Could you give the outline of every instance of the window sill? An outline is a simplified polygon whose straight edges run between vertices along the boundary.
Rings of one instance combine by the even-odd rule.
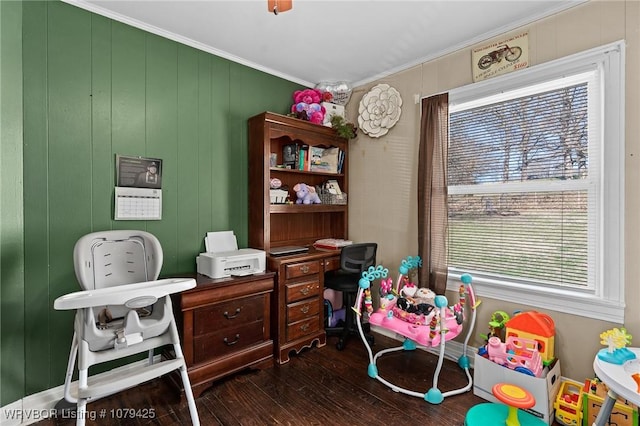
[[[537,308],[571,314],[620,324],[624,324],[624,302],[615,300],[607,300],[588,293],[582,294],[566,290],[534,287],[512,283],[498,282],[486,279],[474,277],[472,282],[477,298],[484,297],[509,302],[523,304]],[[459,275],[450,273],[447,285],[447,290],[457,292],[460,284]]]

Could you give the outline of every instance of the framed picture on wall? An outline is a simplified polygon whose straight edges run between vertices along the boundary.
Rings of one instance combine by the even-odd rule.
[[[118,187],[131,187],[161,189],[162,184],[162,160],[155,158],[138,157],[130,156],[116,155],[116,174]]]
[[[529,64],[528,59],[529,53],[528,32],[524,32],[505,39],[500,40],[472,49],[472,60],[473,82],[480,81],[520,69],[527,68]]]
[[[116,154],[116,180],[114,210],[114,220],[162,220],[162,159],[128,156]]]

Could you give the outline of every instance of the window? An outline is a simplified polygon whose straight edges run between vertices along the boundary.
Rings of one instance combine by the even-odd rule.
[[[468,272],[473,273],[477,291],[484,296],[621,323],[624,319],[624,242],[623,238],[624,170],[624,44],[619,42],[569,57],[451,91],[449,97],[448,209],[449,223],[448,260],[450,276]]]

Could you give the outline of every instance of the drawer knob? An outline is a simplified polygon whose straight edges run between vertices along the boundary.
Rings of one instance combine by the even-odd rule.
[[[301,308],[301,312],[305,314],[309,312],[310,308],[309,305],[306,305]]]
[[[308,273],[310,269],[308,265],[304,265],[300,267],[300,271],[305,274],[307,274]]]
[[[306,324],[301,325],[300,329],[302,330],[300,331],[307,331],[309,329],[310,325],[309,323],[304,323]]]
[[[238,307],[233,315],[230,315],[228,311],[225,311],[223,314],[225,318],[229,319],[233,319],[237,317],[241,311],[241,309],[242,308]]]
[[[231,341],[226,337],[223,339],[224,343],[228,346],[231,346],[235,344],[239,341],[240,335],[238,334],[235,335],[235,340]]]
[[[305,295],[309,294],[310,290],[310,287],[308,286],[303,288],[299,291],[304,295]]]

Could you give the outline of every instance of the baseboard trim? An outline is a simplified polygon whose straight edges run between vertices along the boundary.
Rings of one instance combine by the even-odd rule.
[[[64,398],[64,384],[28,396],[0,408],[0,423],[4,426],[18,426],[29,425],[43,420],[49,418],[54,418],[57,414],[55,407],[58,402]],[[134,372],[147,365],[147,359],[143,359],[112,370],[92,376],[93,379],[98,380],[114,371],[120,372],[129,370]],[[75,381],[71,383],[71,393],[77,393],[78,383]],[[161,355],[154,355],[154,362],[161,362]]]

